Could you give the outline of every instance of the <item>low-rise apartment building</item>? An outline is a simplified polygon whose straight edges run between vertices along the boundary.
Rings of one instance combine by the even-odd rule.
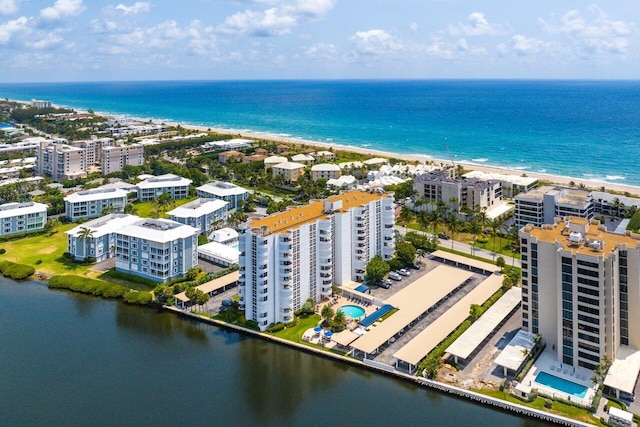
[[[283,176],[285,183],[290,183],[295,182],[304,174],[305,170],[305,165],[300,163],[290,162],[287,162],[274,165],[272,169],[273,173],[273,177],[279,176]]]
[[[341,170],[339,166],[335,164],[319,164],[311,167],[311,177],[313,181],[321,179],[327,180],[332,179],[338,179],[342,175]]]
[[[66,232],[68,242],[67,251],[75,261],[86,261],[90,258],[94,258],[96,262],[100,262],[115,256],[115,235],[118,230],[140,220],[137,216],[118,213],[113,213],[95,219],[82,224]]]
[[[47,221],[47,206],[44,204],[32,202],[17,203],[13,202],[0,205],[0,236],[5,236],[15,234],[35,231],[43,229]]]
[[[226,221],[229,202],[217,199],[200,198],[178,207],[168,212],[171,220],[197,228],[200,234],[207,235],[213,228],[216,223],[221,223]]]
[[[197,266],[197,238],[199,230],[190,226],[166,219],[140,219],[135,222],[118,230],[115,237],[116,270],[122,272],[142,277],[157,282],[164,282],[184,275],[191,268]]]
[[[106,213],[122,213],[127,203],[127,191],[115,188],[97,188],[70,194],[64,198],[65,208],[65,214],[71,221],[75,221],[81,218],[83,219],[96,218],[102,216]]]
[[[248,190],[234,184],[228,182],[218,181],[214,182],[208,183],[196,188],[198,197],[203,198],[213,198],[229,202],[229,209],[237,209],[241,201],[247,201],[249,194]]]
[[[150,201],[163,194],[168,193],[172,199],[183,199],[188,197],[189,191],[189,187],[192,182],[191,180],[172,174],[167,174],[159,176],[155,176],[144,180],[137,184],[138,192],[138,200],[143,202]]]
[[[540,227],[543,224],[553,224],[555,217],[573,216],[590,220],[594,214],[594,205],[593,200],[588,190],[563,188],[551,186],[544,186],[528,192],[519,194],[514,198],[515,204],[515,222],[518,227],[522,227],[529,223]]]

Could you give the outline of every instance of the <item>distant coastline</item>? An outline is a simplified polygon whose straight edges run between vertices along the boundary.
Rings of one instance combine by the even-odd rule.
[[[80,109],[92,109],[110,116],[125,116],[243,135],[249,137],[312,145],[420,161],[450,163],[449,149],[454,162],[468,168],[532,176],[566,185],[571,181],[593,188],[640,194],[640,173],[634,163],[640,136],[636,112],[640,110],[640,81],[457,81],[324,81],[124,82],[0,85],[0,96],[25,100],[33,98],[48,99],[59,105]]]

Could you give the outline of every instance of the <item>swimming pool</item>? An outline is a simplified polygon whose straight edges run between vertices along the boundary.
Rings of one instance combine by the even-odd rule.
[[[357,319],[361,317],[365,314],[365,310],[361,307],[356,305],[346,305],[339,307],[338,310],[343,313],[347,316],[353,319]]]
[[[584,386],[555,376],[544,372],[539,372],[534,381],[540,384],[580,398],[585,398],[588,388]]]

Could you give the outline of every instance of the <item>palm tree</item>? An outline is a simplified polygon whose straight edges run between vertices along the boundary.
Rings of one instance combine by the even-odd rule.
[[[621,209],[625,208],[624,207],[624,203],[621,202],[619,198],[618,199],[617,197],[613,199],[612,205],[616,210],[616,217],[619,218],[620,216]]]
[[[428,228],[428,227],[431,222],[430,217],[428,212],[422,210],[416,213],[416,218],[421,230],[422,231],[423,231]]]
[[[406,236],[408,222],[409,224],[413,218],[414,214],[409,207],[405,205],[405,206],[402,207],[400,212],[398,216],[398,222],[404,225],[405,230],[405,234]]]
[[[450,213],[446,220],[447,227],[448,227],[451,233],[451,249],[453,250],[454,243],[455,237],[456,232],[458,231],[461,225],[462,225],[460,220],[457,217],[455,213]]]
[[[89,246],[88,241],[89,243],[89,238],[93,237],[93,235],[94,231],[92,229],[85,227],[80,227],[80,229],[77,235],[77,238],[83,240],[84,242],[84,253],[85,259],[88,258]]]
[[[321,316],[323,320],[322,323],[324,325],[329,325],[333,319],[335,315],[335,313],[333,309],[327,304],[322,308],[321,312]]]
[[[502,217],[498,217],[491,220],[489,224],[492,230],[492,235],[493,243],[492,248],[493,256],[495,257],[496,252],[495,241],[496,237],[500,231],[504,223],[504,219]]]

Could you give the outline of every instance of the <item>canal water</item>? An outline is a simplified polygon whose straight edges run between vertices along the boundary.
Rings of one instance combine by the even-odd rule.
[[[17,283],[0,277],[0,425],[11,426],[49,425],[80,426],[93,425],[137,425],[279,426],[290,425],[320,426],[335,425],[362,426],[397,425],[472,426],[537,426],[541,423],[428,390],[389,377],[213,327],[154,310],[128,306],[122,303],[50,289],[40,282]]]

